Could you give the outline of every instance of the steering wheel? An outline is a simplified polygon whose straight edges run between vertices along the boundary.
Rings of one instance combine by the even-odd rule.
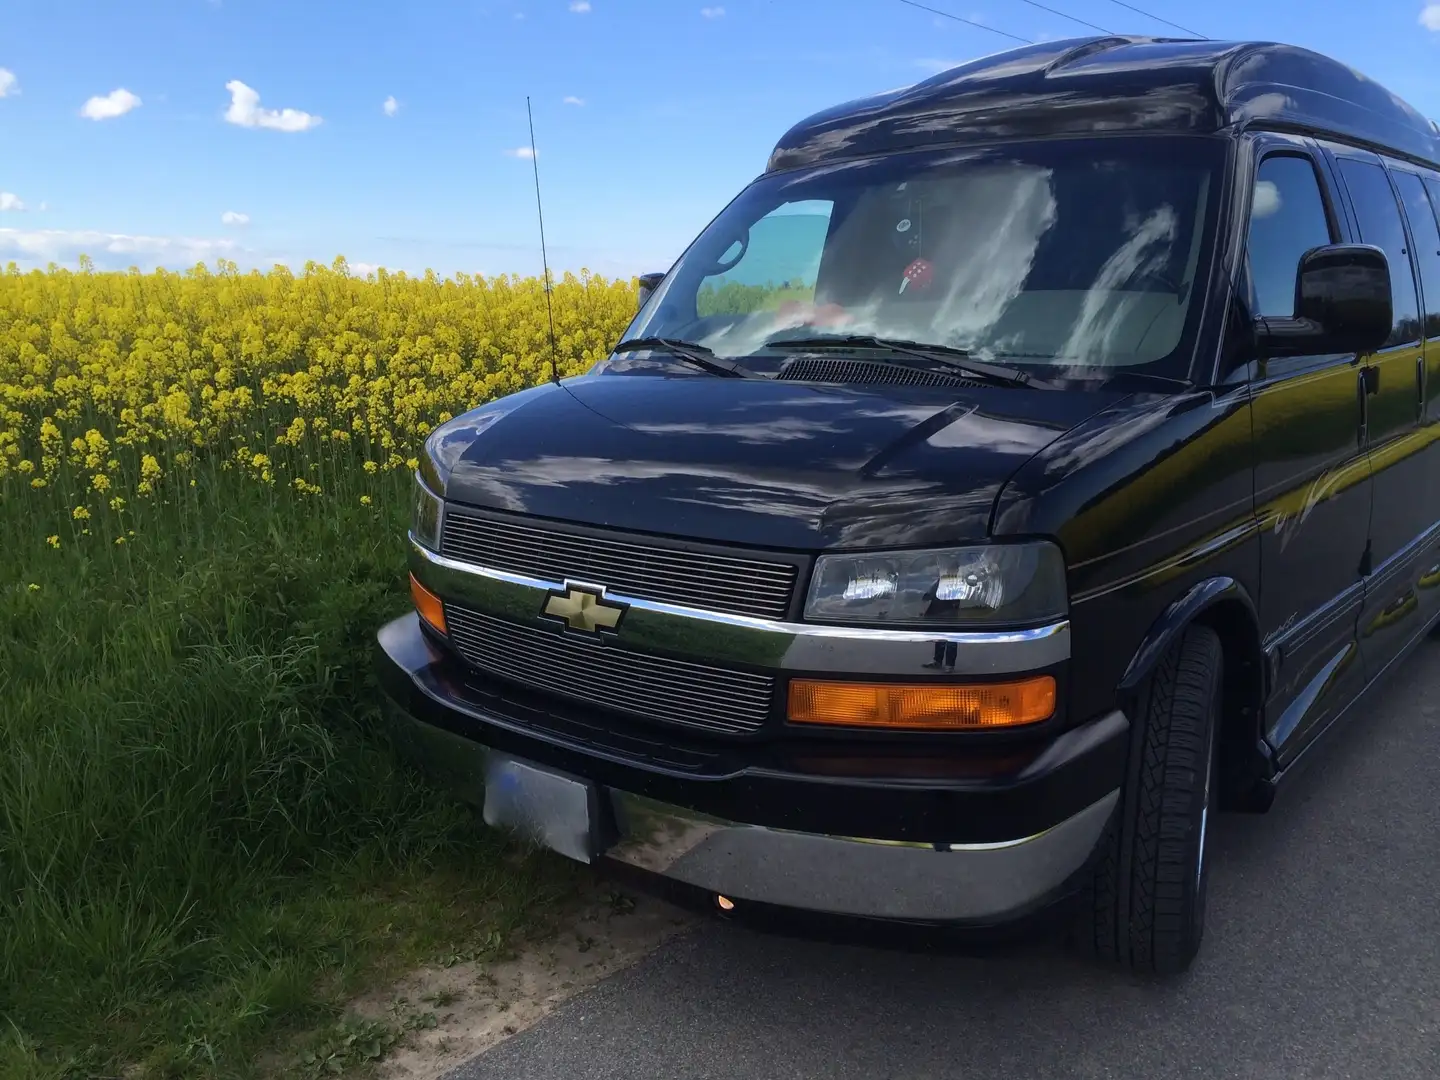
[[[731,248],[737,243],[740,245],[739,250],[730,260],[717,259],[707,277],[725,273],[734,268],[747,252],[750,241],[750,232],[748,227],[742,235],[732,242]],[[729,247],[724,250],[728,251]]]

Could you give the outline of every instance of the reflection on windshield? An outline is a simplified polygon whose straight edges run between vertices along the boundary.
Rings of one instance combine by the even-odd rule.
[[[762,178],[726,209],[688,251],[633,324],[626,336],[669,336],[702,344],[723,357],[765,357],[767,339],[837,333],[906,340],[968,350],[977,358],[1061,368],[1131,367],[1183,377],[1197,282],[1204,273],[1212,228],[1211,183],[1221,150],[1208,140],[1145,138],[1037,145],[1016,150],[899,156]]]

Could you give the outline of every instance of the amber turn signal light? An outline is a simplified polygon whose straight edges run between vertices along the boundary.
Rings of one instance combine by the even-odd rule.
[[[1012,682],[970,685],[862,683],[798,679],[790,681],[788,711],[790,722],[805,724],[939,731],[980,730],[1018,726],[1039,722],[1054,714],[1056,699],[1055,678],[1045,675]]]
[[[411,572],[410,577],[411,593],[415,609],[421,618],[434,629],[443,634],[447,631],[442,601],[439,597],[427,590]]]

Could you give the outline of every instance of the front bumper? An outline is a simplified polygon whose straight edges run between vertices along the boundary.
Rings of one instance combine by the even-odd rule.
[[[1084,872],[1117,805],[1128,740],[1129,721],[1118,711],[1060,735],[1043,748],[970,775],[925,776],[897,768],[887,775],[846,776],[784,768],[782,759],[739,762],[719,754],[710,759],[681,745],[589,725],[576,715],[560,716],[475,681],[459,661],[429,640],[413,613],[386,625],[378,635],[378,668],[383,687],[394,704],[400,746],[434,776],[476,806],[482,804],[486,758],[493,750],[592,781],[602,791],[607,833],[601,860],[732,899],[845,916],[933,923],[989,925],[1023,917],[1066,895]]]

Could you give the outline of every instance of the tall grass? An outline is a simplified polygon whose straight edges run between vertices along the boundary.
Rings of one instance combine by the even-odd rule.
[[[518,924],[575,881],[555,861],[513,858],[472,817],[395,762],[380,722],[369,656],[375,628],[405,608],[402,543],[410,480],[402,473],[351,471],[325,500],[257,483],[240,472],[197,466],[192,476],[121,522],[77,521],[57,550],[43,536],[68,505],[64,468],[51,488],[1,495],[0,536],[5,554],[0,612],[0,1076],[246,1076],[260,1051],[287,1031],[322,1019],[364,977]]]

